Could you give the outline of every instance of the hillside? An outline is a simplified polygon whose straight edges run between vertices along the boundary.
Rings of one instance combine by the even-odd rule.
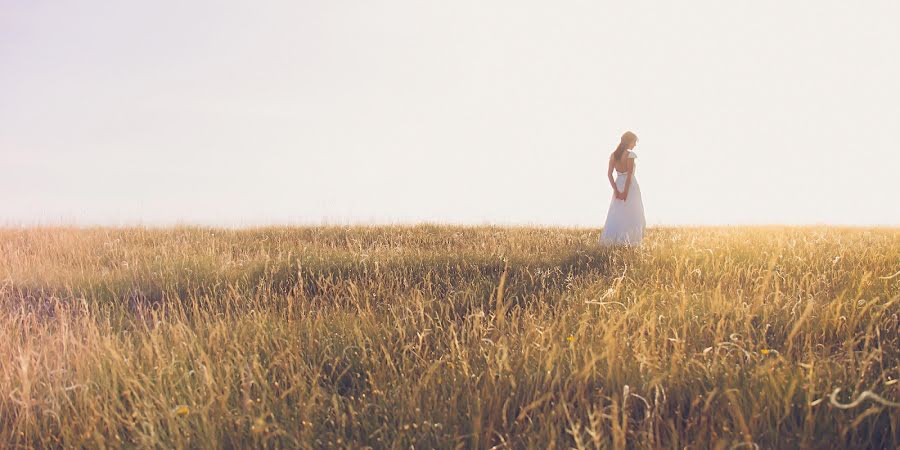
[[[597,230],[431,226],[219,229],[0,229],[0,441],[10,446],[63,447],[402,447],[626,447],[898,448],[900,438],[900,229],[779,228],[651,228],[641,249],[598,248]]]

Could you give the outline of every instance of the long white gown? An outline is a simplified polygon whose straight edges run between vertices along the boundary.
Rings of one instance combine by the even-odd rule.
[[[643,237],[646,224],[640,188],[636,177],[632,176],[629,192],[626,200],[617,199],[613,193],[606,220],[600,239],[600,245],[639,245]],[[621,173],[616,170],[616,184],[619,191],[623,193],[628,173]],[[629,151],[627,157],[633,159],[638,156],[633,152]]]

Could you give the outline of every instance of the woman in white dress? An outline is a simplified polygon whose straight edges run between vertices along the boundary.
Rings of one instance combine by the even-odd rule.
[[[614,192],[600,239],[601,245],[639,245],[643,237],[645,226],[645,218],[640,189],[635,174],[635,160],[637,156],[632,150],[636,146],[638,139],[634,133],[629,131],[624,133],[618,146],[609,158],[608,173],[608,179]],[[612,178],[615,170],[616,178]]]

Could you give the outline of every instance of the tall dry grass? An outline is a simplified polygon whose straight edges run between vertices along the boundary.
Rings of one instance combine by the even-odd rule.
[[[417,227],[275,228],[241,231],[210,229],[7,229],[0,232],[0,442],[10,447],[343,447],[724,448],[896,448],[900,443],[900,230],[811,228],[653,229],[641,249],[605,249],[595,246],[596,233],[587,229]]]

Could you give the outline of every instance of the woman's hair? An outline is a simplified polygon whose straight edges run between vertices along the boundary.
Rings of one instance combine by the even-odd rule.
[[[631,146],[637,142],[638,138],[634,133],[630,131],[626,131],[622,136],[619,144],[613,154],[613,160],[619,160],[624,152]]]

